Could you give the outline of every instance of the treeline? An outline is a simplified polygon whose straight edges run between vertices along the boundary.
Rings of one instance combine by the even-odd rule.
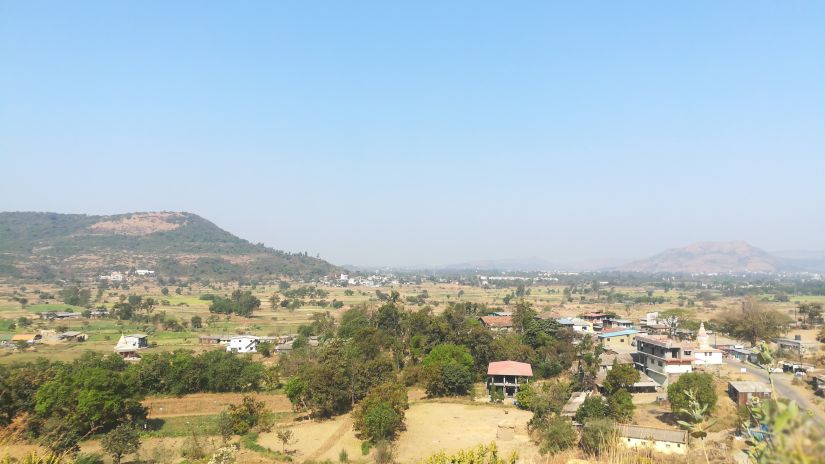
[[[35,362],[0,365],[0,425],[10,432],[36,441],[56,453],[75,452],[79,441],[92,435],[108,432],[122,424],[139,425],[144,423],[148,411],[139,402],[148,394],[179,394],[202,392],[236,392],[261,390],[272,374],[262,364],[221,351],[212,351],[197,355],[187,351],[177,351],[172,353],[146,354],[140,363],[128,364],[118,356],[87,352],[72,363],[52,362],[42,359]]]
[[[580,350],[573,343],[574,333],[559,327],[556,321],[535,320],[536,313],[528,302],[520,301],[513,310],[517,330],[513,333],[496,336],[480,325],[474,313],[480,309],[475,304],[451,304],[438,316],[427,306],[414,311],[405,311],[400,306],[398,293],[394,291],[389,300],[374,312],[363,306],[353,307],[344,312],[337,325],[320,318],[303,330],[327,339],[317,351],[306,348],[298,349],[283,357],[280,364],[283,374],[291,377],[287,385],[287,392],[296,407],[308,410],[317,416],[326,417],[347,412],[373,387],[396,377],[408,385],[422,384],[432,396],[464,395],[468,393],[474,381],[483,379],[490,361],[507,359],[531,363],[538,378],[550,378],[571,367]],[[598,367],[597,356],[589,374],[594,380]]]

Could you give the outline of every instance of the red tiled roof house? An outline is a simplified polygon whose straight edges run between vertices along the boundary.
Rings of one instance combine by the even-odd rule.
[[[531,364],[508,360],[492,362],[488,365],[487,378],[487,383],[488,393],[492,394],[494,389],[503,392],[504,396],[509,397],[513,397],[518,392],[521,385],[529,383],[529,381],[533,376]]]

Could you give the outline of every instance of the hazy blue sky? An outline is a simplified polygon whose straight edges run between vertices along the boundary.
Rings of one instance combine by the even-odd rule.
[[[476,259],[536,256],[562,262],[635,258],[694,241],[741,239],[767,249],[824,249],[825,240],[825,1],[566,2],[353,2],[0,1],[0,7],[0,210],[106,213],[154,210],[184,210],[198,213],[237,235],[283,249],[316,253],[338,264],[439,264]]]

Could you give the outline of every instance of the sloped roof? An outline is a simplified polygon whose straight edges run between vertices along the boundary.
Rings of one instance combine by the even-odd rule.
[[[531,364],[525,363],[506,360],[508,361],[501,361],[491,362],[488,366],[487,375],[509,375],[531,377],[533,376]]]
[[[35,334],[16,334],[12,336],[11,341],[27,341],[31,340],[35,338]]]
[[[561,318],[556,321],[562,325],[569,325],[586,326],[590,326],[591,324],[590,322],[580,318]]]
[[[512,327],[512,316],[483,316],[479,318],[485,326],[492,327]]]
[[[620,330],[602,331],[598,336],[601,338],[607,338],[616,336],[620,336],[631,335],[640,333],[640,331],[635,329],[622,329]]]
[[[651,439],[656,441],[660,441],[674,443],[686,444],[688,439],[687,431],[676,429],[668,429],[649,427],[630,425],[618,425],[616,429],[621,437],[647,440]]]

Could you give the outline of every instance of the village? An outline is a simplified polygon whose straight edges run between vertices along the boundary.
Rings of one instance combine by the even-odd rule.
[[[744,461],[743,428],[733,419],[735,410],[751,405],[754,399],[789,396],[812,413],[815,421],[822,421],[824,409],[818,395],[825,393],[825,377],[817,359],[820,343],[810,337],[810,332],[791,328],[787,335],[773,340],[772,349],[786,354],[785,359],[769,366],[760,365],[759,348],[707,328],[701,319],[693,330],[668,313],[667,307],[658,311],[645,311],[644,305],[622,317],[602,304],[559,305],[560,288],[527,287],[533,291],[523,298],[545,308],[532,316],[536,322],[557,325],[576,346],[587,337],[600,347],[592,388],[570,392],[558,413],[576,427],[584,426],[576,419],[588,398],[611,398],[608,378],[611,370],[628,366],[638,373],[638,379],[626,386],[634,405],[633,416],[614,425],[618,445],[628,450],[668,454],[691,459],[699,445],[687,430],[679,425],[668,404],[668,388],[688,373],[710,373],[719,398],[716,410],[725,411],[704,444]],[[417,387],[411,388],[406,430],[397,439],[397,456],[407,462],[424,458],[423,449],[405,444],[413,440],[437,440],[441,449],[455,451],[493,440],[505,451],[516,449],[527,463],[542,456],[529,428],[530,414],[518,400],[523,390],[537,389],[546,382],[535,373],[536,365],[514,359],[492,359],[486,366],[484,379],[472,387],[473,393],[465,403],[432,398]],[[179,334],[151,330],[146,333],[128,331],[129,323],[109,325],[112,337],[96,335],[95,324],[110,324],[113,309],[101,307],[83,313],[71,311],[40,311],[35,325],[55,327],[15,333],[6,342],[13,352],[0,360],[6,362],[38,352],[45,353],[83,352],[84,347],[115,354],[131,364],[139,363],[146,354],[177,348],[167,336]],[[252,356],[274,366],[293,351],[316,350],[325,345],[325,337],[300,328],[329,310],[304,308],[293,311],[264,307],[251,318],[218,320],[191,333],[181,346],[200,352],[218,349],[237,356]],[[351,455],[358,455],[360,443],[346,415],[320,422],[296,422],[288,426],[296,436],[294,459],[333,459],[342,449]],[[442,284],[422,286],[409,284],[408,294],[428,293],[433,300],[463,293],[460,300],[500,301],[486,314],[477,316],[472,320],[496,339],[519,335],[517,309],[499,303],[508,290]],[[472,435],[431,438],[420,427],[448,411],[453,417],[475,422]],[[371,287],[331,287],[334,296],[355,307]],[[167,296],[189,304],[164,310],[168,313],[201,314],[195,302],[204,301],[184,294]],[[169,421],[177,415],[175,404],[159,409],[151,406],[149,417]],[[258,442],[274,449],[274,436],[263,432]],[[282,333],[267,329],[250,330],[250,325],[260,325],[267,320]],[[279,415],[300,417],[289,407],[280,409]],[[566,376],[574,377],[581,359],[575,360]],[[264,393],[265,401],[275,401],[279,393]],[[166,442],[168,438],[147,438],[145,443]],[[345,308],[331,314],[338,324]],[[265,296],[274,290],[264,287],[255,292]],[[465,428],[460,419],[457,423],[444,422],[451,427]],[[392,293],[393,287],[382,287],[379,292]],[[204,404],[204,413],[215,410]],[[773,375],[773,389],[768,374]]]

